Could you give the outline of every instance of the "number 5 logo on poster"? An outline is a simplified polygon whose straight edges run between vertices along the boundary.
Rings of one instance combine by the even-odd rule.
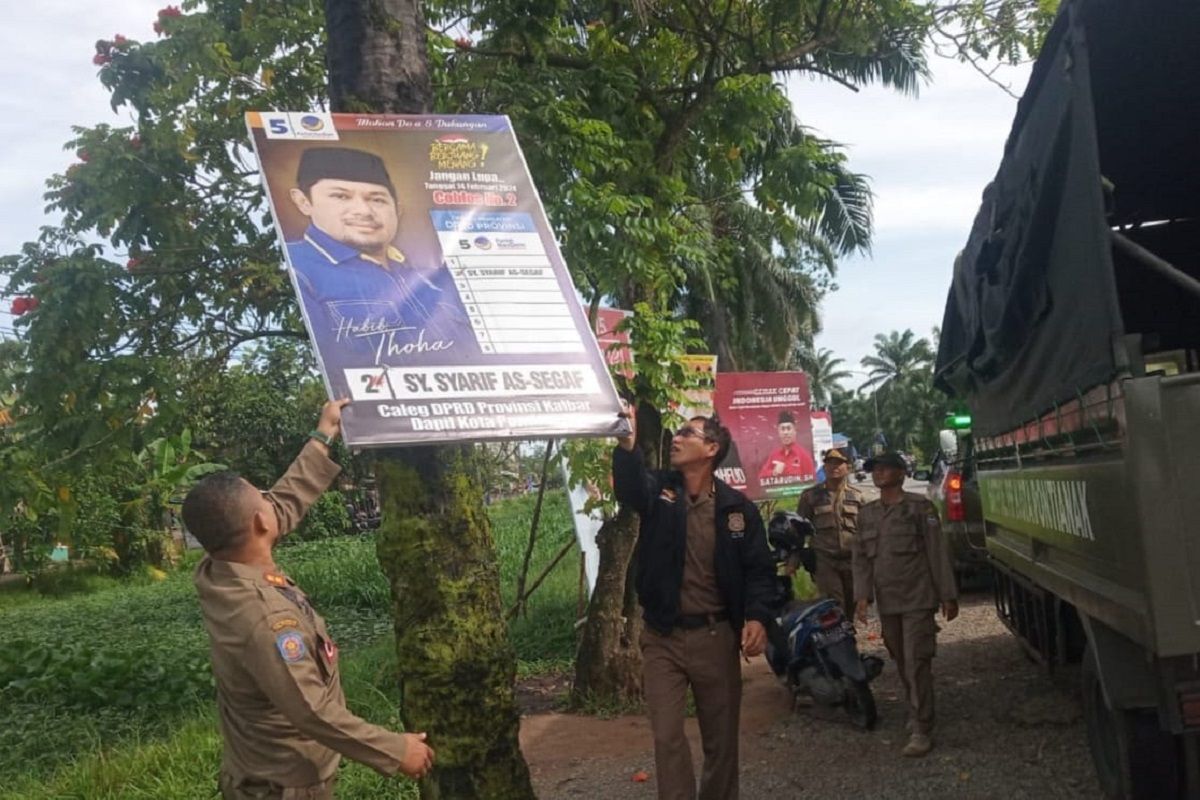
[[[264,130],[268,139],[292,139],[296,138],[290,122],[289,115],[285,113],[262,113],[262,118]]]

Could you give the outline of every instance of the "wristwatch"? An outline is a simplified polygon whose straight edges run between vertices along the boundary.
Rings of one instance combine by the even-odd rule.
[[[316,429],[314,429],[308,433],[308,438],[316,440],[332,448],[334,440],[334,438]]]

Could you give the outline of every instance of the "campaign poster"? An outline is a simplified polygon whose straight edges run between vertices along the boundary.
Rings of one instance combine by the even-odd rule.
[[[634,372],[634,361],[629,330],[620,329],[621,324],[633,315],[632,311],[602,307],[598,309],[595,324],[595,335],[611,371],[632,379]]]
[[[342,421],[346,443],[355,448],[428,442],[616,435],[626,429],[607,365],[580,303],[507,117],[330,114],[310,112],[250,112],[246,118],[293,284],[330,396],[354,399]]]
[[[712,416],[715,410],[713,398],[717,371],[717,355],[688,354],[677,357],[685,370],[699,383],[684,392],[684,402],[677,408],[677,413],[686,419],[698,416]]]
[[[598,575],[599,555],[597,536],[604,522],[604,517],[599,509],[586,510],[587,501],[600,493],[594,484],[576,483],[564,458],[561,463],[562,474],[568,490],[568,498],[577,539],[583,558],[588,595],[594,590]],[[631,311],[608,308],[599,308],[595,324],[595,334],[611,370],[631,378],[633,374],[633,355],[628,331],[618,330],[619,324],[632,315]]]
[[[812,452],[817,464],[821,464],[825,452],[833,447],[833,436],[831,416],[828,411],[814,410],[811,414],[812,440]]]
[[[729,454],[718,470],[718,476],[756,501],[797,495],[815,480],[816,464],[814,459],[808,387],[805,374],[800,372],[759,372],[755,373],[717,373],[715,394],[716,410],[721,420],[731,431],[733,443]]]

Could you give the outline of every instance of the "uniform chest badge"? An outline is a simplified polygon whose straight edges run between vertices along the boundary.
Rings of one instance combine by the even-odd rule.
[[[668,488],[664,488],[660,493],[659,498],[669,503],[675,503],[677,498],[676,492],[672,489]]]
[[[731,533],[736,534],[742,534],[745,530],[745,518],[743,512],[734,512],[729,514],[728,519],[728,527]]]
[[[306,647],[301,632],[294,630],[279,633],[276,640],[276,646],[284,661],[290,663],[300,662],[306,655]]]

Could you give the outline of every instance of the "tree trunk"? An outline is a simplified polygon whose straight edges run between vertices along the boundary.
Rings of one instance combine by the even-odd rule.
[[[327,63],[330,80],[331,107],[336,111],[367,113],[429,113],[432,109],[432,90],[429,76],[425,21],[419,0],[324,0],[327,31]]]
[[[404,724],[408,730],[426,731],[437,754],[437,766],[420,787],[424,800],[521,800],[534,797],[529,774],[518,744],[519,718],[514,696],[515,656],[508,641],[499,588],[499,572],[491,533],[478,486],[468,476],[477,453],[473,445],[411,448],[387,453],[375,466],[384,515],[377,537],[377,552],[392,590]]]
[[[638,533],[638,516],[623,509],[617,517],[606,522],[597,535],[599,558],[597,581],[589,603],[576,657],[575,676],[570,699],[571,706],[577,709],[586,707],[623,708],[639,703],[642,699],[641,658],[639,640],[643,625],[641,610],[637,600],[634,579],[636,564],[634,554]],[[639,446],[651,469],[658,465],[662,442],[662,418],[658,411],[640,403],[637,413]]]
[[[637,538],[637,515],[623,510],[618,516],[605,522],[597,536],[599,563],[596,585],[588,604],[587,615],[576,656],[574,680],[570,700],[573,709],[589,707],[623,708],[640,703],[642,696],[640,638],[642,620],[633,591],[633,553]]]
[[[437,753],[437,767],[420,783],[423,800],[526,800],[534,797],[528,769],[518,746],[519,718],[513,690],[516,662],[509,640],[501,601],[495,550],[480,491],[469,475],[479,454],[473,445],[407,448],[386,453],[377,461],[376,472],[383,517],[377,536],[377,555],[391,586],[402,703],[401,717],[408,730],[425,731]],[[325,0],[332,110],[355,112],[429,113],[432,104],[424,21],[419,0]]]

